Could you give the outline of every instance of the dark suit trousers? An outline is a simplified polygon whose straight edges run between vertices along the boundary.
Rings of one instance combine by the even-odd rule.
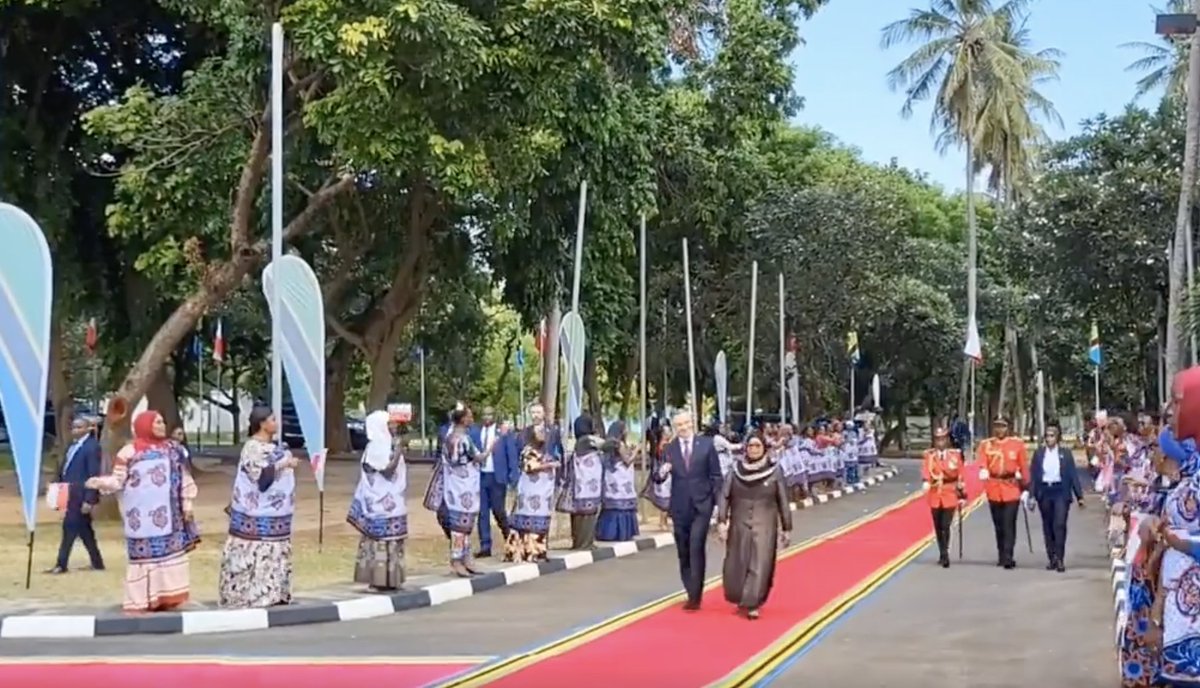
[[[1003,502],[989,501],[989,506],[994,526],[999,563],[1015,563],[1014,555],[1017,527],[1017,518],[1020,502],[1016,501]]]
[[[68,569],[69,558],[76,538],[80,539],[88,553],[92,567],[99,569],[104,568],[104,562],[97,543],[91,515],[86,515],[76,510],[68,510],[63,521],[63,532],[56,565],[64,570]]]
[[[503,480],[497,479],[495,472],[480,472],[480,486],[481,504],[478,523],[481,551],[490,552],[492,545],[492,533],[489,521],[489,514],[494,518],[506,539],[508,534],[508,521],[506,512],[507,485]]]
[[[938,508],[931,508],[931,513],[933,521],[936,539],[940,560],[949,560],[949,547],[951,535],[951,526],[957,509],[937,507]]]
[[[672,514],[676,547],[679,560],[680,576],[689,601],[697,602],[701,600],[706,570],[706,543],[714,506],[709,502],[704,509],[690,503],[688,512]]]
[[[1039,495],[1038,504],[1041,516],[1045,545],[1048,558],[1051,563],[1064,562],[1067,533],[1067,523],[1071,500],[1070,494],[1065,486],[1060,484],[1055,487],[1047,488]]]

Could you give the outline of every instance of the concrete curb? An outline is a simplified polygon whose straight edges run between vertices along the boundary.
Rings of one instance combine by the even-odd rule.
[[[392,594],[363,595],[342,600],[302,603],[265,609],[212,610],[173,612],[129,616],[113,613],[94,615],[22,615],[0,616],[0,638],[13,639],[81,638],[149,634],[196,634],[247,631],[307,624],[368,619],[424,607],[436,606],[475,595],[493,589],[530,581],[540,577],[589,565],[601,561],[629,556],[642,551],[674,546],[672,533],[661,533],[631,541],[606,544],[593,550],[552,554],[549,562],[516,564],[470,578],[438,582],[418,589],[398,591]],[[792,505],[793,510],[804,510],[861,491],[895,477],[900,470],[885,466],[879,473],[860,482]]]
[[[1125,561],[1114,557],[1111,561],[1111,581],[1112,587],[1115,625],[1114,642],[1119,648],[1127,616],[1126,602],[1127,598],[1126,579],[1127,575]]]

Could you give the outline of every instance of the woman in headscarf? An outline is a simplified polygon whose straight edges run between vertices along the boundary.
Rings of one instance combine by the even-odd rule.
[[[791,512],[782,469],[768,461],[765,444],[760,436],[752,435],[745,442],[745,457],[736,464],[724,483],[717,516],[719,538],[727,543],[723,571],[723,587],[726,600],[734,604],[750,619],[758,619],[760,608],[766,601],[773,583],[777,551],[789,541],[792,528]]]
[[[425,506],[438,514],[438,519],[449,538],[449,555],[451,572],[459,577],[466,578],[476,574],[470,550],[470,537],[478,519],[481,501],[480,492],[480,467],[486,456],[474,443],[469,432],[473,417],[469,408],[461,404],[450,414],[451,425],[443,441],[440,462],[425,496]]]
[[[261,608],[291,603],[293,579],[291,534],[296,498],[295,470],[300,461],[284,445],[276,443],[278,422],[270,408],[259,406],[252,409],[249,418],[248,438],[242,448],[228,509],[230,520],[228,536],[223,549],[220,569],[218,603],[222,608]]]
[[[571,456],[565,463],[557,507],[560,512],[570,514],[571,518],[572,549],[579,550],[591,549],[594,545],[596,523],[602,497],[603,463],[601,452],[605,440],[594,435],[594,425],[591,417],[585,414],[577,418],[574,423],[575,446]]]
[[[1160,437],[1160,445],[1168,459],[1178,459],[1179,482],[1166,498],[1163,505],[1161,537],[1169,547],[1163,554],[1157,589],[1151,588],[1149,619],[1154,637],[1161,628],[1161,678],[1170,686],[1200,686],[1200,566],[1195,558],[1200,552],[1200,486],[1200,456],[1193,441],[1176,442],[1173,431],[1167,429]],[[1131,575],[1131,589],[1127,596],[1131,620],[1136,614],[1133,601],[1135,580]],[[1156,639],[1148,641],[1153,648]]]
[[[527,441],[520,453],[520,476],[518,481],[516,507],[509,519],[509,533],[505,547],[505,562],[529,562],[546,561],[548,554],[548,537],[551,522],[555,487],[554,471],[560,464],[554,460],[547,445],[547,428],[540,424],[530,427]]]
[[[659,528],[664,531],[668,529],[670,493],[672,476],[668,475],[661,483],[647,477],[646,481],[642,489],[641,496],[651,503],[659,512]],[[657,440],[656,444],[651,445],[652,458],[649,476],[658,475],[665,460],[665,448],[670,442],[673,436],[669,426],[661,429],[655,436]]]
[[[603,467],[603,486],[601,510],[596,527],[596,540],[615,542],[633,540],[638,534],[636,475],[633,465],[637,455],[626,443],[626,424],[622,421],[615,421],[609,425],[607,436],[608,442],[604,452]]]
[[[375,411],[365,418],[365,429],[368,442],[361,459],[360,476],[346,520],[361,534],[354,570],[354,582],[367,584],[374,591],[398,590],[404,582],[404,545],[408,530],[406,498],[407,474],[402,450],[394,445],[389,426],[390,418],[386,411]]]
[[[177,608],[189,600],[190,575],[188,554],[200,541],[193,517],[193,504],[198,492],[177,445],[168,439],[165,422],[157,412],[147,411],[138,415],[133,422],[134,440],[120,450],[115,458],[112,475],[89,478],[85,485],[104,494],[119,493],[127,547],[128,563],[125,576],[123,610],[133,612],[161,611]]]

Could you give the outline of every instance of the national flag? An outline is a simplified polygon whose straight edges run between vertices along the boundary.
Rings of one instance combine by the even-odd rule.
[[[523,370],[525,365],[525,359],[522,345],[521,347],[519,344],[515,353],[515,359],[516,365],[518,369]]]
[[[1088,352],[1088,358],[1093,365],[1099,367],[1102,362],[1102,354],[1098,327],[1097,323],[1093,321],[1090,334],[1090,342]]]
[[[540,322],[537,330],[535,333],[535,347],[539,355],[544,358],[546,352],[547,334],[547,327],[546,320],[544,317]]]
[[[89,320],[86,331],[85,338],[85,346],[90,357],[95,355],[98,343],[98,332],[95,318],[94,317]]]
[[[223,363],[225,354],[225,341],[223,335],[223,327],[222,320],[218,319],[214,337],[213,348],[213,360],[219,364]]]
[[[860,352],[857,332],[852,331],[847,334],[847,353],[850,360],[853,365],[857,365],[860,360]]]
[[[977,366],[983,363],[983,358],[981,344],[975,319],[971,317],[968,322],[965,347],[963,351],[965,355],[973,360]]]

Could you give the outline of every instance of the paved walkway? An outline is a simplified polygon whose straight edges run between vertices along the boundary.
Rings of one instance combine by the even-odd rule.
[[[1030,555],[1021,517],[1018,521],[1017,570],[1007,571],[997,567],[992,524],[986,505],[966,520],[964,557],[960,563],[953,548],[952,567],[946,571],[936,566],[936,550],[931,547],[917,561],[856,608],[767,683],[783,687],[809,684],[819,676],[821,685],[902,688],[1012,688],[1030,686],[1061,688],[1107,688],[1118,685],[1113,642],[1110,561],[1102,541],[1098,514],[1090,501],[1088,511],[1071,510],[1066,574],[1046,571],[1040,518],[1035,511],[1029,517],[1034,553]]]
[[[443,656],[492,656],[515,652],[679,590],[676,550],[670,548],[658,551],[644,551],[633,557],[611,560],[433,608],[420,609],[376,619],[228,634],[185,636],[139,636],[134,643],[130,638],[97,638],[68,640],[0,640],[0,656],[19,657],[40,656],[118,656],[134,654],[166,656],[198,655],[244,657],[369,657],[430,655]],[[811,510],[794,512],[797,542],[829,530],[893,502],[914,488],[915,472],[907,468],[899,476],[880,485]],[[709,575],[719,575],[720,547],[713,541],[709,558]]]

